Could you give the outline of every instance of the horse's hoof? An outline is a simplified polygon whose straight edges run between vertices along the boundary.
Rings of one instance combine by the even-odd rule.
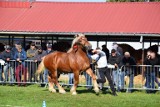
[[[93,90],[97,93],[95,94],[99,94],[99,89],[97,88],[98,89],[95,89]]]
[[[67,92],[64,90],[59,90],[59,93],[64,94]]]
[[[56,93],[56,90],[54,89],[49,89],[50,92],[55,93]]]
[[[71,88],[70,92],[73,93],[75,91],[74,88]]]
[[[72,95],[77,95],[77,93],[76,92],[72,92]]]

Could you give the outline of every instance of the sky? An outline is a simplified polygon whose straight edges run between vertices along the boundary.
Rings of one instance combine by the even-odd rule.
[[[106,0],[35,0],[38,1],[50,1],[63,2],[106,2]]]

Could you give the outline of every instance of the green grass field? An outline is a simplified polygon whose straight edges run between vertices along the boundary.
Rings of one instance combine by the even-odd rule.
[[[93,90],[89,91],[87,90],[83,87],[78,87],[77,89],[77,93],[79,93],[75,96],[71,95],[68,88],[65,88],[67,92],[67,93],[63,95],[58,93],[50,93],[47,88],[39,87],[39,85],[30,85],[26,87],[8,86],[4,86],[0,85],[0,107],[42,107],[42,103],[45,99],[46,103],[46,106],[49,107],[160,107],[160,92],[156,92],[155,94],[146,94],[145,91],[136,91],[132,93],[120,92],[118,92],[118,96],[115,97],[110,94],[109,91],[102,93],[102,92],[98,95],[95,94]]]

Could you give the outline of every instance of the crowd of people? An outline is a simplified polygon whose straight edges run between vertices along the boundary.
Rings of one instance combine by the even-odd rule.
[[[102,45],[102,49],[100,48],[93,49],[88,52],[88,58],[89,56],[91,62],[91,66],[93,69],[93,71],[95,71],[93,66],[96,66],[97,72],[93,72],[97,75],[97,82],[99,85],[99,87],[102,91],[107,78],[110,87],[112,91],[112,94],[116,96],[116,88],[118,92],[119,91],[123,91],[125,86],[125,76],[129,76],[129,81],[128,88],[127,92],[131,92],[134,87],[134,76],[136,69],[136,61],[134,57],[130,55],[130,52],[126,51],[127,52],[123,52],[123,50],[117,43],[113,43],[113,48],[110,53],[106,45]],[[48,83],[48,70],[46,69],[44,70],[44,74],[39,76],[39,80],[35,73],[38,65],[41,61],[44,56],[55,51],[52,50],[52,44],[46,44],[47,50],[42,50],[44,49],[40,46],[36,46],[35,43],[31,43],[29,49],[25,51],[21,44],[16,42],[14,47],[7,45],[4,46],[5,50],[0,54],[0,60],[1,58],[5,62],[3,66],[0,66],[0,81],[3,81],[3,83],[9,81],[10,85],[14,85],[13,84],[15,80],[18,84],[18,86],[26,86],[26,81],[33,82],[40,81],[46,83]],[[145,88],[155,88],[155,81],[158,85],[158,89],[160,89],[160,83],[156,77],[157,73],[159,69],[154,68],[155,65],[160,65],[160,56],[158,53],[158,48],[154,46],[149,47],[147,53],[144,63],[146,65],[151,65],[151,67],[145,67],[145,75],[146,81],[144,85]],[[90,76],[86,74],[85,74],[87,89],[92,89],[92,80]],[[73,73],[69,73],[69,85],[72,85],[74,81],[73,78]],[[11,63],[13,59],[15,63]],[[2,73],[2,71],[4,75],[2,79]],[[109,64],[113,66],[110,68]]]
[[[0,54],[0,60],[1,58],[4,62],[5,61],[4,65],[1,64],[0,73],[0,82],[1,80],[4,85],[7,82],[9,82],[12,86],[15,80],[18,84],[18,86],[26,86],[26,82],[28,81],[31,82],[35,82],[40,81],[46,83],[48,82],[48,71],[46,68],[44,71],[44,76],[40,75],[39,80],[38,78],[35,74],[38,65],[41,61],[44,56],[52,52],[53,52],[51,44],[46,44],[47,50],[42,50],[44,49],[40,46],[36,46],[35,43],[31,43],[30,46],[30,48],[25,51],[25,50],[22,46],[20,42],[16,42],[14,47],[7,45],[4,46],[5,50]],[[4,74],[4,77],[1,75]]]
[[[129,54],[131,53],[127,51],[123,52],[123,48],[119,47],[117,43],[113,43],[113,49],[112,49],[110,54],[109,54],[105,52],[109,52],[105,50],[107,50],[105,45],[102,46],[102,50],[99,49],[101,48],[96,48],[98,49],[94,50],[97,56],[97,59],[95,58],[97,65],[99,77],[98,76],[97,82],[101,84],[99,84],[100,89],[102,88],[104,83],[106,82],[105,77],[107,78],[111,89],[114,93],[115,89],[113,88],[116,87],[117,91],[124,91],[125,83],[125,77],[129,77],[129,83],[126,91],[130,93],[133,92],[134,86],[134,77],[137,69],[137,65],[136,61],[134,57]],[[159,90],[160,88],[160,83],[157,77],[158,77],[159,73],[159,69],[158,65],[160,65],[160,56],[158,53],[158,49],[157,45],[153,45],[147,49],[147,53],[146,57],[144,61],[144,75],[145,81],[144,88],[147,89],[147,92],[151,92],[153,88],[154,89],[156,89],[155,84],[156,82]],[[106,58],[109,57],[106,60],[103,56],[106,55]],[[109,64],[113,66],[110,68]],[[148,91],[148,89],[152,89],[151,90]],[[143,72],[142,70],[141,72]],[[148,65],[150,66],[147,66]]]

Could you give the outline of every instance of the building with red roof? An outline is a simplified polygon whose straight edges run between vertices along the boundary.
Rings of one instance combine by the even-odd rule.
[[[64,37],[69,37],[69,36],[73,37],[73,35],[79,33],[83,33],[87,35],[90,40],[123,40],[127,41],[130,40],[135,41],[139,41],[140,37],[143,36],[144,41],[151,41],[149,40],[159,41],[160,33],[160,2],[127,2],[119,3],[121,2],[115,3],[105,2],[101,3],[95,2],[40,2],[30,2],[26,0],[26,2],[8,2],[4,1],[0,1],[0,36],[7,35],[11,35],[9,36],[16,35],[39,35],[43,36],[47,35],[55,37],[63,36]]]

